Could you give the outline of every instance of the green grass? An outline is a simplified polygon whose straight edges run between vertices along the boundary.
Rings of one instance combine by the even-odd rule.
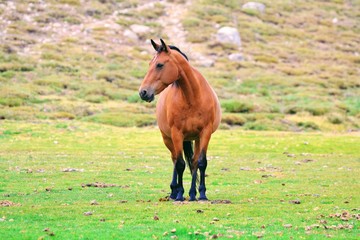
[[[183,239],[208,239],[214,236],[253,239],[262,236],[267,239],[290,238],[324,239],[330,237],[337,239],[355,239],[359,237],[359,224],[355,217],[359,215],[358,179],[360,163],[359,145],[360,139],[358,134],[262,132],[235,130],[220,130],[213,135],[208,154],[209,158],[207,174],[207,194],[210,200],[230,200],[232,204],[216,204],[196,202],[178,204],[171,202],[162,202],[158,200],[168,194],[172,167],[169,153],[163,144],[158,130],[153,128],[119,128],[105,125],[75,121],[36,121],[32,123],[21,121],[2,121],[0,128],[0,170],[2,178],[0,185],[0,201],[11,201],[18,206],[0,207],[0,235],[5,239],[80,239],[169,239],[173,236]],[[81,185],[96,182],[117,185],[105,188],[83,187]],[[190,176],[187,169],[184,177],[186,194],[189,189]],[[349,212],[350,216],[345,217],[346,221],[332,214]],[[63,172],[70,168],[77,170],[72,172]],[[299,200],[301,204],[292,204],[293,200]],[[92,212],[91,216],[85,216],[83,212]],[[90,205],[94,199],[99,205]],[[160,219],[154,221],[154,215]]]

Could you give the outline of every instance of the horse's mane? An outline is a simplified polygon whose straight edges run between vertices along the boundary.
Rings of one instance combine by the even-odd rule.
[[[168,45],[168,46],[170,49],[178,51],[178,52],[184,56],[187,61],[189,61],[188,57],[178,48],[177,47],[172,45]]]

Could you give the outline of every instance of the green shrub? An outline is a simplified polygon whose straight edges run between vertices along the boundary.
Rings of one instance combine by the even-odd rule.
[[[141,100],[138,93],[134,93],[133,95],[127,97],[127,101],[130,103],[134,103],[141,102]]]
[[[155,116],[152,114],[147,114],[124,112],[126,111],[122,112],[106,112],[83,118],[83,120],[87,121],[100,123],[112,125],[120,127],[133,127],[135,126],[140,127],[150,125],[154,125],[156,120],[155,121]]]
[[[249,122],[244,125],[244,129],[249,130],[253,130],[260,131],[269,130],[269,128],[266,124],[261,121],[257,121],[255,122]]]
[[[341,115],[337,113],[331,113],[327,118],[329,122],[331,122],[333,124],[342,124],[344,121],[344,117]]]
[[[230,101],[226,101],[222,102],[221,106],[225,109],[226,112],[235,113],[248,113],[253,111],[254,110],[254,106],[252,104],[245,102],[233,100],[228,100]]]
[[[24,101],[23,99],[14,97],[8,97],[6,98],[0,98],[0,105],[11,107],[17,107],[23,105]]]
[[[329,108],[322,106],[309,106],[305,108],[305,110],[312,114],[314,116],[320,116],[325,115],[328,111],[329,113]]]
[[[52,114],[51,114],[50,118],[53,119],[66,119],[71,120],[76,118],[74,114],[66,112],[56,112]]]
[[[58,3],[73,5],[80,5],[80,3],[81,5],[80,0],[57,0],[60,2]]]
[[[256,55],[258,56],[254,56],[254,60],[257,61],[268,63],[278,63],[278,59],[277,58],[273,56],[263,55]]]
[[[223,123],[225,123],[232,126],[233,125],[242,126],[246,123],[246,119],[240,115],[238,114],[223,114],[221,121]]]
[[[289,106],[287,107],[286,107],[284,112],[287,114],[295,114],[304,110],[300,107],[298,106]]]
[[[297,125],[298,126],[306,130],[318,130],[320,129],[318,125],[317,124],[313,122],[308,121],[306,122],[298,122]]]
[[[102,95],[96,94],[89,94],[91,95],[87,95],[85,98],[86,101],[93,103],[101,103],[107,100],[108,100],[108,98]]]
[[[198,27],[200,25],[201,21],[200,19],[192,17],[187,17],[189,18],[185,18],[182,22],[183,26],[186,28],[194,27]]]

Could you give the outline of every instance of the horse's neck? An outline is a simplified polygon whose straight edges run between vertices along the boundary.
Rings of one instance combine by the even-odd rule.
[[[177,82],[187,101],[192,104],[196,104],[197,101],[200,96],[200,90],[199,79],[197,79],[196,74],[196,73],[193,69],[189,64],[183,65],[180,71],[180,77]]]

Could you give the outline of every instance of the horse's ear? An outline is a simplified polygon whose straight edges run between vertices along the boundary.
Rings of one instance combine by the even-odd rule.
[[[167,53],[171,52],[169,51],[169,47],[167,46],[163,40],[164,39],[160,39],[162,46],[162,51],[166,52]]]
[[[160,45],[156,44],[151,38],[151,43],[153,47],[156,51],[159,51],[160,47]]]

